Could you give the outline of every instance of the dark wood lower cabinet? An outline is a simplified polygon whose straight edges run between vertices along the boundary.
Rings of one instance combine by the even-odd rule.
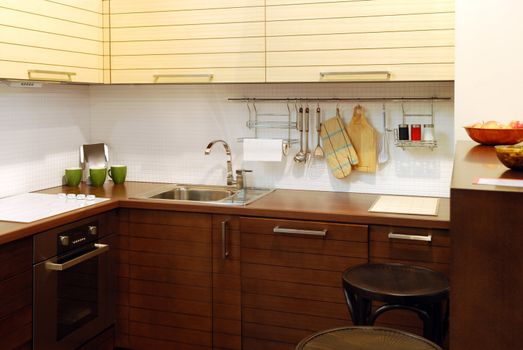
[[[0,349],[5,350],[15,349],[19,350],[32,348],[32,237],[23,239],[0,246],[0,264],[2,268],[0,272]]]
[[[214,215],[213,218],[213,321],[213,349],[218,350],[242,350],[241,327],[241,296],[240,255],[240,241],[239,218],[234,216]]]
[[[79,348],[77,350],[114,350],[114,337],[115,327],[113,326],[101,333]]]
[[[344,299],[341,283],[341,272],[348,267],[368,262],[368,226],[294,220],[280,220],[242,217],[240,221],[241,245],[242,321],[243,349],[256,350],[260,349],[283,350],[293,350],[300,340],[311,333],[328,328],[351,325],[351,321]],[[327,229],[325,236],[314,236],[306,233],[320,233]]]
[[[400,262],[426,266],[448,274],[450,254],[448,230],[437,230],[382,226],[372,226],[298,220],[285,220],[149,210],[121,210],[119,231],[117,320],[115,343],[118,348],[137,350],[145,349],[220,350],[293,350],[299,341],[312,333],[329,328],[352,325],[341,285],[341,273],[348,267],[369,262]],[[378,324],[420,333],[420,322],[414,314],[392,312],[381,317]],[[426,236],[431,235],[431,242],[389,239],[388,232]]]
[[[443,273],[448,277],[450,269],[450,236],[448,230],[376,225],[371,225],[370,230],[369,255],[370,262],[383,263],[401,263],[426,267]],[[422,323],[418,316],[412,312],[400,310],[395,310],[385,313],[378,318],[376,325],[404,330],[415,334],[422,335]],[[388,234],[393,234],[390,238]],[[419,240],[424,238],[426,241]],[[380,305],[375,303],[374,306]]]
[[[117,346],[137,350],[187,349],[194,350],[212,349],[212,240],[211,236],[212,222],[210,215],[149,210],[129,210],[122,213],[120,220],[120,260],[117,338]]]

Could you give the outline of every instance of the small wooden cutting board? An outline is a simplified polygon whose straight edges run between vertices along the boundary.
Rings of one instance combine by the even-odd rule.
[[[359,163],[353,167],[358,171],[374,173],[377,169],[377,131],[370,125],[365,117],[363,107],[359,105],[354,108],[352,119],[346,126],[348,134],[357,153],[359,161]]]

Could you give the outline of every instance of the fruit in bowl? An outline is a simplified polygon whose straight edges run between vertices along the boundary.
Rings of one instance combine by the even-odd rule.
[[[472,140],[485,145],[512,145],[523,141],[523,122],[514,120],[508,124],[500,123],[496,121],[491,121],[476,123],[471,126],[465,128],[466,132]]]
[[[495,146],[496,154],[499,160],[506,166],[511,169],[516,170],[523,170],[523,143],[515,145],[501,145]]]

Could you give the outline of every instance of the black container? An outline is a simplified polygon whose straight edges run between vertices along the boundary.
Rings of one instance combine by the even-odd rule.
[[[409,128],[408,124],[399,124],[398,129],[398,139],[401,140],[409,140]]]

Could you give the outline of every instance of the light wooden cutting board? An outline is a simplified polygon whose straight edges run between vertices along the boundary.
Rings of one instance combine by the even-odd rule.
[[[375,173],[377,169],[377,131],[370,125],[365,117],[363,107],[359,105],[354,108],[352,119],[346,126],[347,131],[358,156],[359,163],[353,168],[358,171]]]

